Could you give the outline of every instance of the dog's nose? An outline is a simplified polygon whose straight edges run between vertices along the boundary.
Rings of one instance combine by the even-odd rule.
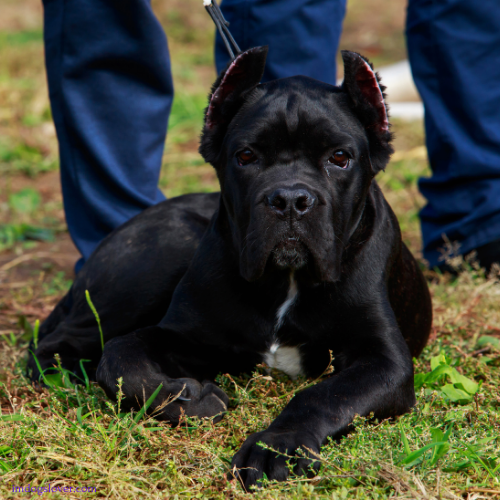
[[[270,195],[267,198],[268,205],[276,212],[283,215],[289,211],[292,213],[300,216],[306,214],[314,205],[317,199],[311,193],[304,189],[286,189],[282,188],[276,190]]]

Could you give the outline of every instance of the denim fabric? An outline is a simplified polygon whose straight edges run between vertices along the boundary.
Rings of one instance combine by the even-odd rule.
[[[87,259],[99,242],[111,231],[147,207],[164,199],[157,186],[158,182],[167,124],[173,96],[173,90],[167,41],[163,30],[146,0],[44,0],[44,29],[46,64],[51,105],[60,148],[60,169],[65,213],[70,234],[83,258]],[[84,262],[77,263],[77,270]]]
[[[336,59],[343,21],[346,9],[346,0],[222,0],[221,9],[225,17],[230,23],[229,29],[242,50],[246,50],[254,46],[269,45],[269,51],[263,81],[267,81],[297,75],[305,75],[332,84],[336,84]],[[217,33],[216,42],[216,65],[219,72],[225,67],[229,59],[222,38]]]
[[[407,37],[409,54],[413,75],[425,107],[426,140],[433,177],[420,179],[420,188],[428,203],[421,212],[421,222],[424,246],[424,255],[432,267],[440,262],[443,233],[451,240],[461,242],[460,252],[465,253],[500,237],[500,5],[497,0],[474,2],[467,0],[409,0],[407,21]]]

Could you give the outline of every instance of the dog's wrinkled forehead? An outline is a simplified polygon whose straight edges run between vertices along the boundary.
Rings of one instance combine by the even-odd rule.
[[[296,76],[259,85],[254,89],[229,126],[227,146],[231,153],[242,145],[275,150],[285,149],[290,150],[299,149],[303,151],[311,151],[349,144],[355,148],[369,144],[363,127],[350,108],[347,96],[338,88],[307,77]]]

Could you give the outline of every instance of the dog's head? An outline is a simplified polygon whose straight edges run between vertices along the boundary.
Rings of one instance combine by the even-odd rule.
[[[219,77],[213,87],[206,113],[200,148],[201,155],[215,167],[220,181],[223,207],[227,214],[234,244],[240,257],[240,273],[246,280],[253,281],[262,276],[268,266],[293,270],[308,267],[317,281],[333,282],[339,279],[343,251],[361,218],[370,184],[376,173],[385,167],[392,152],[387,111],[381,85],[369,62],[357,53],[343,51],[345,81],[340,88],[307,77],[299,76],[259,84],[264,68],[268,47],[257,47],[240,54]]]

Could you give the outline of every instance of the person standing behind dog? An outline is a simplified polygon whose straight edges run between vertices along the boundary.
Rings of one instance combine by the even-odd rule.
[[[60,148],[60,165],[64,206],[69,232],[82,257],[74,268],[77,272],[101,240],[114,229],[144,209],[164,199],[157,186],[173,92],[170,62],[166,37],[147,0],[44,0],[44,36],[50,100]],[[492,0],[471,4],[465,0],[409,0],[407,35],[413,74],[426,108],[426,134],[433,177],[421,181],[420,187],[428,202],[421,215],[425,255],[431,266],[438,265],[443,233],[462,242],[462,252],[468,252],[479,247],[482,263],[500,260],[500,131],[497,111],[500,107],[498,44],[500,36],[500,11]],[[263,81],[301,74],[332,84],[336,82],[336,57],[347,0],[222,0],[221,8],[242,51],[257,45],[269,45],[270,51]],[[227,65],[228,55],[219,35],[216,36],[216,64],[219,72]]]
[[[444,244],[443,236],[460,243],[459,251],[463,256],[476,249],[480,265],[489,269],[493,262],[500,262],[500,7],[498,0],[475,2],[467,0],[409,0],[406,31],[409,57],[414,79],[425,106],[426,141],[432,176],[421,180],[419,186],[428,203],[420,213],[425,256],[431,267],[437,266],[450,270],[442,261],[440,249]]]

